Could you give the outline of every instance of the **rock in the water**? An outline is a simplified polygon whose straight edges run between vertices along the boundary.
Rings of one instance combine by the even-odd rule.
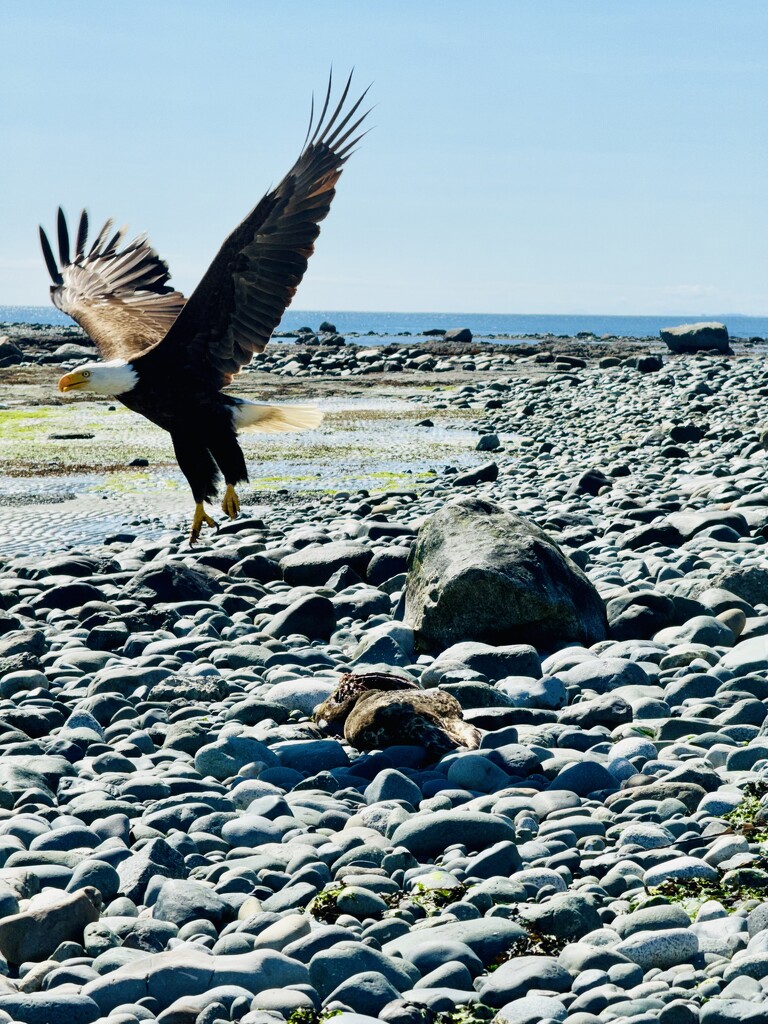
[[[721,323],[712,321],[681,325],[662,329],[660,333],[661,339],[671,351],[678,353],[702,350],[713,350],[727,353],[731,352],[727,327]]]
[[[476,640],[494,644],[528,643],[547,648],[577,640],[588,646],[607,637],[607,621],[604,603],[586,576],[544,531],[496,503],[478,498],[465,498],[449,504],[431,518],[420,530],[411,557],[406,586],[405,623],[414,629],[419,646],[437,652],[459,641]]]

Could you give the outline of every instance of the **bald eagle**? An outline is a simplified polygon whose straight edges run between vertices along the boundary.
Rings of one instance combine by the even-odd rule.
[[[66,218],[59,208],[57,224],[59,263],[42,226],[40,236],[45,261],[54,284],[50,288],[52,303],[79,323],[95,343],[104,361],[85,363],[58,381],[61,392],[86,391],[111,396],[170,433],[177,462],[191,488],[195,505],[189,543],[197,541],[203,526],[217,526],[203,505],[215,497],[220,473],[226,485],[221,509],[234,519],[241,505],[235,487],[249,478],[237,435],[239,429],[282,431],[316,427],[323,417],[315,408],[270,406],[236,398],[221,391],[256,352],[261,354],[301,281],[345,162],[364,133],[358,129],[369,112],[358,113],[367,90],[353,103],[347,103],[352,75],[331,113],[331,78],[316,124],[313,102],[309,128],[298,160],[274,190],[268,192],[227,239],[189,299],[170,287],[168,267],[143,235],[122,246],[125,228],[112,234],[112,221],[108,221],[88,248],[88,216],[82,211],[72,258]]]

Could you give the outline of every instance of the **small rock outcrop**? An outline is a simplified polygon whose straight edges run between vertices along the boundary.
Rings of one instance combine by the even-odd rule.
[[[544,531],[493,501],[466,497],[448,505],[421,527],[411,554],[405,592],[405,623],[413,628],[420,648],[438,652],[453,644],[471,639],[492,644],[530,643],[545,649],[576,641],[589,645],[608,637],[605,604],[585,575]]]
[[[445,341],[467,342],[471,342],[473,339],[472,331],[468,328],[456,328],[452,329],[446,330],[443,337]]]
[[[672,352],[680,353],[710,350],[731,354],[727,327],[720,322],[700,322],[665,328],[660,331],[660,338]]]

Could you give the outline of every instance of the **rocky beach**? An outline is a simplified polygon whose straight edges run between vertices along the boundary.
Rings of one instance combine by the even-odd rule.
[[[295,441],[248,441],[253,488],[241,515],[190,548],[186,540],[191,503],[164,439],[108,402],[61,401],[54,382],[84,355],[77,329],[2,327],[0,384],[0,1022],[88,1024],[292,1024],[389,1022],[393,1024],[727,1024],[768,1019],[768,508],[765,344],[757,338],[722,352],[674,353],[658,339],[534,338],[519,344],[444,339],[367,346],[320,337],[271,346],[236,380],[235,394],[318,404],[328,414],[322,430]]]

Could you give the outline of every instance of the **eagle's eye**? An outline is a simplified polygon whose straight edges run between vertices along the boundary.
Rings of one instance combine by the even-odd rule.
[[[86,378],[90,377],[90,371],[82,371],[82,374],[84,378]]]

